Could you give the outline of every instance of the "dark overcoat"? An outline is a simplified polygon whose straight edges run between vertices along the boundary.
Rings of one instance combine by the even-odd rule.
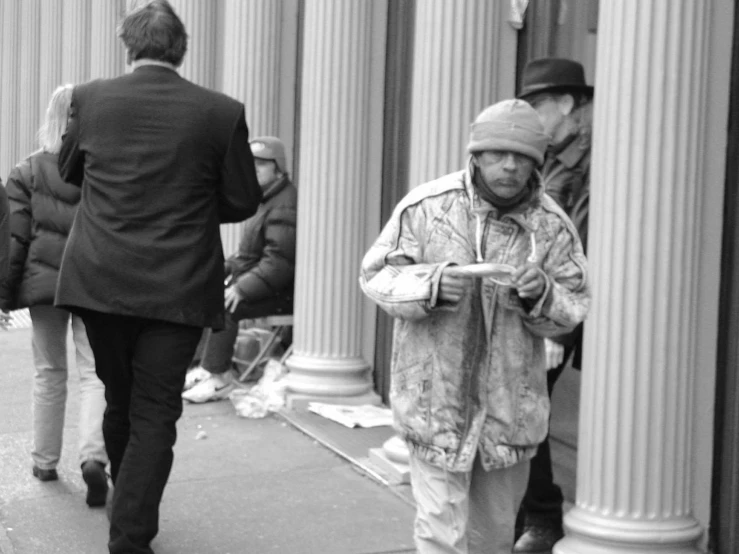
[[[0,180],[0,283],[7,277],[9,266],[10,233],[9,226],[9,208],[7,196]]]
[[[69,309],[82,308],[107,313],[136,316],[195,326],[222,328],[224,312],[224,265],[219,224],[240,221],[254,214],[262,198],[249,145],[243,104],[224,95],[192,84],[167,67],[146,64],[125,75],[114,79],[93,81],[74,88],[69,124],[60,153],[59,166],[62,178],[82,186],[82,197],[63,257],[55,304]]]

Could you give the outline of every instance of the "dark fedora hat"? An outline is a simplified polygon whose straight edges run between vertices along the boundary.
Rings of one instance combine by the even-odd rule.
[[[582,92],[592,96],[594,88],[586,84],[583,66],[579,63],[573,60],[558,58],[539,58],[531,61],[525,66],[522,77],[522,86],[517,98],[525,99],[531,95],[543,92],[552,92],[563,91]]]

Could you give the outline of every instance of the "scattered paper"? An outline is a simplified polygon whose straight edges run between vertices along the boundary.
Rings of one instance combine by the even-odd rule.
[[[359,427],[367,428],[381,426],[391,426],[393,422],[392,413],[390,408],[372,405],[343,405],[314,402],[310,402],[307,407],[312,412],[350,428]]]

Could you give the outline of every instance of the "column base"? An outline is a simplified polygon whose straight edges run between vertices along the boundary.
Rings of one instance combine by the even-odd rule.
[[[368,392],[360,395],[348,396],[327,396],[299,393],[288,390],[286,394],[286,405],[288,409],[307,409],[309,402],[317,402],[333,404],[360,405],[368,404],[375,405],[382,405],[381,397],[374,391]]]
[[[360,358],[328,358],[308,356],[294,353],[284,361],[289,371],[286,377],[286,386],[288,395],[303,395],[318,398],[329,398],[332,403],[344,403],[343,399],[375,394],[369,364]]]
[[[377,467],[383,474],[387,476],[389,482],[394,485],[399,484],[410,484],[410,469],[408,465],[394,461],[387,454],[384,448],[371,448],[369,451],[369,459],[372,465]]]
[[[557,543],[552,551],[555,554],[651,554],[655,553],[676,554],[699,554],[703,552],[698,548],[697,543],[702,534],[702,529],[696,520],[686,517],[669,520],[630,520],[612,517],[605,517],[582,509],[576,506],[565,515],[564,522],[566,537]]]

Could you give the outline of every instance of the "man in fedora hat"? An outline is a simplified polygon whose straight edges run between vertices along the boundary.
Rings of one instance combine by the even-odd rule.
[[[571,60],[558,58],[543,58],[530,61],[524,69],[521,90],[518,97],[530,103],[538,113],[551,139],[541,171],[546,192],[563,208],[575,225],[585,248],[587,241],[587,230],[590,170],[593,87],[586,84],[582,64]],[[518,517],[522,533],[514,547],[514,553],[548,553],[563,535],[562,522],[562,491],[553,481],[548,435],[532,460],[528,486]],[[572,366],[579,369],[582,335],[582,324],[568,334],[546,340],[548,389],[550,397],[555,383],[572,357]]]

